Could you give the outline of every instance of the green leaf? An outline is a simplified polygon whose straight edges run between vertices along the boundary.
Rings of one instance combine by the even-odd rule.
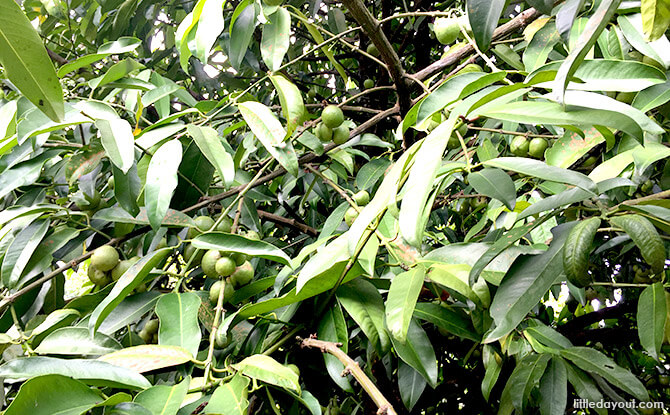
[[[404,343],[407,338],[407,333],[417,300],[423,285],[425,274],[425,268],[418,266],[410,270],[397,275],[393,277],[389,290],[385,308],[386,324],[391,335],[400,342]]]
[[[245,358],[240,362],[231,366],[240,373],[253,379],[259,380],[282,388],[299,392],[300,388],[298,375],[290,368],[281,364],[271,357],[265,355],[257,354]]]
[[[34,348],[50,333],[62,327],[70,325],[74,320],[80,317],[80,313],[76,310],[70,309],[58,309],[49,314],[44,321],[34,328],[30,334],[32,338],[31,345]]]
[[[132,295],[124,299],[120,304],[115,307],[98,328],[98,332],[111,335],[130,324],[139,320],[141,316],[145,315],[149,311],[153,309],[161,294],[153,290]]]
[[[660,44],[647,42],[644,38],[643,33],[643,22],[640,14],[635,14],[631,15],[621,15],[617,17],[617,23],[626,40],[632,47],[642,53],[642,54],[651,58],[657,62],[665,63],[662,56],[666,54],[665,50],[665,45],[661,46]]]
[[[242,375],[236,374],[229,381],[218,386],[215,390],[204,409],[204,413],[208,414],[243,415],[247,415],[247,408],[249,403],[247,397],[250,380]]]
[[[89,65],[113,54],[120,54],[133,51],[142,44],[141,40],[134,37],[121,37],[117,40],[108,42],[99,47],[97,53],[82,56],[71,62],[66,63],[59,68],[57,73],[58,77],[63,77],[67,74]]]
[[[195,5],[192,10],[182,21],[179,25],[175,33],[175,45],[179,55],[180,66],[184,72],[188,73],[188,63],[192,53],[189,47],[189,42],[195,39],[195,33],[192,29],[197,26],[204,5],[206,0],[199,0]]]
[[[384,174],[390,165],[391,163],[385,159],[374,159],[361,167],[356,175],[355,184],[360,190],[366,190],[371,189]]]
[[[667,80],[663,83],[657,84],[647,88],[637,93],[631,105],[642,112],[645,113],[670,101],[670,80]]]
[[[567,402],[567,370],[563,359],[557,357],[553,357],[540,381],[540,394],[541,398],[540,405],[540,411],[541,415],[561,415],[565,413]]]
[[[550,15],[552,11],[554,3],[554,1],[552,0],[527,0],[528,4],[535,8],[544,14]]]
[[[282,112],[287,124],[287,135],[291,135],[302,122],[306,112],[305,106],[299,89],[281,73],[269,76],[278,94],[282,108]]]
[[[255,27],[256,17],[255,4],[245,1],[238,4],[234,14],[237,15],[230,29],[230,41],[229,58],[231,64],[234,68],[239,70],[252,38]]]
[[[103,361],[86,359],[63,359],[47,357],[22,357],[9,361],[0,367],[0,374],[3,378],[14,379],[31,378],[44,375],[60,375],[82,380],[89,385],[104,386],[126,389],[144,389],[152,386],[147,379],[135,372]]]
[[[113,207],[102,209],[93,216],[93,219],[102,220],[111,222],[132,223],[138,225],[146,225],[150,224],[146,208],[140,208],[139,213],[134,217],[122,208],[113,205]],[[168,209],[163,219],[162,226],[175,227],[194,227],[195,225],[192,218],[181,212],[173,209]]]
[[[471,267],[464,264],[440,264],[438,263],[431,266],[428,276],[429,279],[447,288],[455,291],[479,305],[484,307],[484,302],[470,286],[468,277]]]
[[[548,165],[542,161],[525,158],[513,157],[501,157],[483,162],[484,165],[512,171],[524,174],[542,179],[561,183],[572,184],[590,192],[596,194],[597,188],[594,182],[588,177],[581,173]]]
[[[567,131],[562,137],[555,141],[553,145],[545,151],[545,162],[550,165],[566,169],[578,161],[597,145],[605,141],[605,137],[595,128],[590,128],[583,131],[584,137],[581,137],[577,132]]]
[[[349,339],[346,320],[339,302],[335,302],[333,306],[328,308],[325,312],[323,317],[319,323],[318,332],[318,338],[321,340],[341,343],[340,349],[347,354],[348,350],[348,339]],[[328,353],[323,353],[326,368],[332,380],[342,389],[349,392],[353,392],[353,389],[347,377],[343,377],[342,374],[345,369],[344,365],[334,356]]]
[[[483,395],[486,401],[489,401],[490,394],[498,379],[502,368],[502,360],[492,346],[484,344],[482,352],[482,358],[485,369],[485,374],[481,386],[482,395]],[[497,356],[500,361],[499,362],[496,358]]]
[[[145,203],[150,224],[154,230],[159,229],[166,215],[174,192],[178,184],[177,171],[182,159],[182,145],[178,140],[174,139],[162,145],[154,154],[149,164],[145,188]]]
[[[522,59],[524,66],[527,72],[532,72],[543,65],[556,44],[559,42],[560,38],[555,25],[553,22],[548,22],[534,34],[525,51],[524,52]]]
[[[95,124],[100,133],[102,144],[108,156],[114,165],[118,168],[126,175],[134,162],[134,139],[131,126],[125,119],[120,119],[108,120],[102,119],[96,120]]]
[[[142,391],[134,398],[133,402],[137,403],[150,410],[153,415],[175,415],[180,408],[189,388],[191,377],[187,376],[179,383],[173,386],[163,385],[156,385]]]
[[[263,60],[271,71],[277,71],[281,66],[283,58],[288,50],[290,44],[289,39],[291,32],[291,18],[289,13],[285,8],[281,7],[269,16],[267,21],[263,26],[261,43],[260,47],[261,55]]]
[[[188,133],[193,139],[202,153],[207,159],[216,169],[219,176],[228,188],[233,183],[235,176],[235,165],[232,157],[225,149],[218,135],[217,131],[210,127],[204,127],[193,124],[189,124],[187,128]]]
[[[57,150],[46,151],[39,155],[29,160],[17,164],[13,167],[3,172],[0,176],[0,199],[4,198],[8,194],[19,187],[31,184],[38,180],[42,168],[46,162],[56,156],[60,152]]]
[[[225,23],[223,13],[223,8],[225,4],[225,0],[205,0],[202,6],[202,11],[199,17],[195,37],[196,55],[203,64],[206,64],[209,53],[217,39],[224,29]]]
[[[591,348],[585,347],[574,347],[560,351],[561,355],[585,371],[601,376],[611,384],[633,396],[637,399],[643,401],[649,400],[649,396],[645,387],[630,371],[619,366],[607,356],[600,352]]]
[[[564,41],[568,43],[570,35],[575,19],[582,8],[585,0],[567,0],[560,8],[560,9],[556,15],[556,23],[557,29]]]
[[[259,102],[249,101],[237,104],[244,119],[254,134],[267,150],[288,172],[297,177],[299,172],[297,156],[291,142],[283,142],[286,136],[286,132],[279,121],[269,108]]]
[[[437,361],[433,347],[426,333],[416,320],[412,320],[407,335],[406,343],[396,340],[392,335],[391,340],[398,357],[421,374],[431,387],[436,388],[438,374]]]
[[[670,8],[666,0],[643,0],[641,3],[641,13],[643,30],[647,41],[655,41],[663,36],[670,25]]]
[[[19,232],[8,247],[4,255],[1,269],[3,286],[10,288],[14,288],[35,250],[38,246],[49,229],[50,220],[37,220],[27,226]]]
[[[131,58],[127,58],[113,65],[106,71],[104,75],[92,79],[88,81],[88,85],[93,89],[103,86],[121,79],[122,78],[133,72],[145,67]]]
[[[593,380],[589,376],[579,369],[572,365],[566,365],[567,369],[568,380],[573,387],[578,396],[581,398],[594,403],[603,401],[603,397]],[[601,414],[607,414],[607,409],[601,409],[600,411],[596,410],[597,413]]]
[[[248,239],[239,235],[217,232],[210,232],[204,234],[198,235],[192,242],[195,247],[201,249],[214,249],[222,251],[242,253],[255,257],[265,258],[286,265],[290,265],[290,258],[280,249],[269,243],[262,241]]]
[[[557,95],[559,102],[563,103],[568,83],[587,54],[595,44],[600,34],[610,21],[614,15],[621,0],[603,0],[594,13],[589,19],[586,26],[578,39],[577,44],[573,47],[568,56],[559,69],[555,81],[554,93]]]
[[[421,375],[421,374],[410,366],[401,361],[398,363],[398,370],[397,374],[398,380],[398,388],[400,392],[401,398],[406,407],[411,411],[421,396],[427,383],[425,379]]]
[[[513,180],[508,175],[499,169],[484,169],[479,172],[471,173],[468,177],[469,182],[477,192],[484,195],[501,201],[509,210],[513,210],[516,203],[516,191]]]
[[[496,325],[494,329],[486,335],[484,342],[489,343],[499,339],[507,334],[512,330],[524,319],[527,314],[541,299],[562,274],[563,266],[562,250],[570,228],[576,224],[572,223],[559,226],[552,230],[554,237],[548,250],[540,255],[522,256],[517,259],[502,281],[490,306],[490,313]]]
[[[131,218],[141,212],[138,206],[137,199],[141,191],[141,184],[137,169],[137,165],[134,163],[125,175],[117,166],[112,166],[112,170],[114,179],[114,195],[116,200],[125,212],[129,214]],[[102,209],[93,215],[104,215],[107,209]],[[116,207],[109,208],[116,211]],[[146,217],[146,208],[144,211]]]
[[[550,355],[544,354],[540,355],[532,354],[527,356],[519,362],[510,376],[507,383],[504,388],[503,395],[508,394],[511,398],[513,406],[521,413],[524,413],[524,407],[530,399],[531,391],[537,386],[548,363]]]
[[[91,334],[97,330],[108,315],[138,286],[144,282],[144,278],[149,274],[149,272],[161,262],[165,256],[172,252],[172,248],[164,248],[155,251],[143,257],[129,268],[119,279],[114,285],[112,290],[106,298],[101,301],[91,314],[88,325]]]
[[[185,293],[170,293],[162,296],[156,305],[156,313],[160,321],[158,336],[159,344],[164,345],[179,346],[189,351],[195,357],[197,354],[201,338],[201,332],[198,321],[198,313],[201,302],[200,298],[194,293],[189,292]]]
[[[122,345],[114,339],[102,333],[96,332],[92,338],[86,327],[63,327],[53,332],[46,337],[35,350],[36,353],[43,354],[76,355],[92,356],[103,355],[121,349]]]
[[[8,415],[22,415],[26,414],[37,415],[78,415],[86,412],[104,400],[98,393],[79,381],[58,375],[47,375],[30,379],[22,384],[18,393],[10,405],[4,413]]]
[[[432,303],[426,303],[422,302],[416,304],[416,308],[414,311],[414,317],[429,322],[434,325],[455,335],[464,338],[469,339],[475,342],[481,342],[481,337],[476,332],[471,321],[465,313],[455,308],[448,307]]]
[[[18,4],[12,0],[0,0],[0,61],[7,77],[21,92],[28,99],[54,122],[59,122],[64,116],[64,108],[63,93],[53,65],[38,34]]]
[[[507,0],[467,0],[467,13],[474,36],[477,45],[481,51],[485,51],[489,48],[493,33],[497,26]]]
[[[638,301],[637,316],[638,334],[640,342],[646,351],[657,360],[659,355],[664,337],[664,329],[666,322],[666,302],[664,290],[662,283],[657,282],[644,289],[640,295]]]
[[[142,106],[147,107],[164,98],[168,97],[175,92],[181,88],[177,84],[171,83],[159,86],[148,91],[142,96],[141,100]]]
[[[149,345],[128,347],[112,353],[102,356],[97,360],[113,364],[137,373],[142,373],[182,364],[191,361],[192,357],[189,351],[177,346]]]

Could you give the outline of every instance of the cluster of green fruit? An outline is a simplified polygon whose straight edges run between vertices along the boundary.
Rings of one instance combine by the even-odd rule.
[[[463,216],[468,213],[470,209],[475,210],[482,209],[488,205],[488,201],[486,197],[480,196],[475,197],[461,198],[454,200],[451,204],[451,209],[457,214]]]
[[[364,190],[361,190],[353,195],[352,199],[358,207],[364,206],[368,204],[370,200],[370,196],[368,192]],[[349,226],[351,226],[358,216],[359,210],[352,206],[346,210],[344,217],[345,223]]]
[[[640,284],[649,284],[656,281],[660,280],[662,274],[655,275],[649,267],[642,265],[635,264],[632,268],[634,274],[633,283]]]
[[[539,137],[537,137],[530,139],[526,136],[517,136],[511,141],[510,149],[513,154],[520,157],[526,157],[528,156],[539,159],[543,159],[545,151],[549,147],[549,143],[547,139]]]
[[[143,327],[138,334],[143,341],[148,344],[158,344],[158,337],[159,323],[158,319],[151,319]]]
[[[349,127],[344,124],[344,115],[341,109],[335,105],[328,105],[323,110],[321,114],[321,123],[318,124],[314,131],[317,138],[323,142],[327,142],[332,140],[335,144],[340,145],[348,141],[350,133]]]
[[[140,259],[137,255],[126,260],[120,260],[118,252],[112,247],[108,245],[103,245],[95,250],[92,254],[87,272],[88,277],[92,283],[99,287],[104,287],[113,281],[117,281],[126,271]]]

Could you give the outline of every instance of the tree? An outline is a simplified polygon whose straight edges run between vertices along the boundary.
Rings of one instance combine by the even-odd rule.
[[[0,272],[0,323],[5,414],[90,413],[94,414],[449,413],[606,413],[601,409],[579,409],[580,402],[669,402],[670,304],[666,267],[670,226],[668,143],[670,46],[666,37],[670,13],[665,2],[577,1],[360,1],[120,1],[0,0]]]

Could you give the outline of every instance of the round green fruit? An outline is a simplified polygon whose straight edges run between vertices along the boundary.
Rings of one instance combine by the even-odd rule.
[[[356,204],[360,206],[364,206],[368,204],[370,200],[370,196],[368,192],[364,190],[361,190],[353,195],[352,198],[356,203]]]
[[[184,249],[183,257],[186,262],[189,262],[194,254],[196,255],[190,263],[194,266],[199,266],[204,255],[204,251],[196,248],[190,242]]]
[[[375,85],[375,84],[374,80],[370,79],[365,79],[363,85],[365,89],[370,89],[374,87]]]
[[[340,145],[346,143],[349,139],[350,132],[348,127],[344,125],[340,125],[340,126],[334,129],[333,132],[333,141],[335,144]]]
[[[375,57],[378,57],[380,53],[379,52],[376,46],[372,43],[371,43],[367,46],[366,51],[367,53]]]
[[[658,379],[658,383],[662,386],[669,386],[670,384],[670,376],[666,375],[659,375]]]
[[[316,128],[315,134],[317,138],[323,142],[327,142],[331,140],[333,136],[333,130],[327,127],[324,123],[320,123]]]
[[[528,152],[530,156],[539,159],[544,157],[544,153],[548,146],[547,140],[543,138],[537,138],[537,137],[530,140],[528,148]]]
[[[119,257],[118,253],[115,248],[108,245],[103,245],[95,250],[92,255],[91,260],[91,265],[98,269],[102,271],[110,271],[117,265],[119,261]]]
[[[258,232],[251,230],[250,230],[246,232],[244,236],[248,239],[256,241],[262,240]]]
[[[512,153],[517,156],[524,157],[528,155],[529,147],[529,142],[525,136],[517,136],[512,140],[510,148]]]
[[[216,305],[218,300],[219,294],[222,288],[224,290],[223,299],[224,303],[228,302],[234,293],[234,289],[232,284],[228,279],[216,281],[210,288],[209,297],[210,302],[212,305]]]
[[[206,276],[212,278],[217,278],[218,274],[216,270],[216,264],[221,257],[220,251],[216,250],[209,250],[203,255],[201,263],[201,267]]]
[[[199,216],[193,219],[196,226],[189,228],[187,235],[188,239],[192,239],[204,232],[212,228],[215,222],[211,217],[207,216]]]
[[[111,279],[109,275],[105,272],[99,269],[92,265],[89,265],[87,272],[87,276],[92,283],[97,286],[103,287],[110,283]]]
[[[138,333],[138,334],[141,339],[146,343],[148,344],[151,343],[153,337],[153,333],[149,333],[143,329]]]
[[[456,134],[452,134],[449,138],[447,143],[447,147],[449,150],[453,150],[459,148],[460,148],[460,142]]]
[[[243,264],[237,267],[230,277],[230,281],[232,282],[233,286],[237,288],[245,285],[249,283],[253,279],[254,275],[254,269],[250,262],[246,261]]]
[[[242,265],[246,260],[247,262],[248,256],[245,254],[236,252],[231,254],[231,258],[235,261],[236,265],[238,266]]]
[[[457,39],[460,34],[460,28],[457,19],[451,18],[439,18],[435,20],[433,28],[436,37],[439,42],[444,45],[451,44]]]
[[[344,115],[341,109],[335,105],[327,105],[323,110],[321,116],[324,125],[332,129],[339,127],[343,123],[344,119]]]
[[[224,217],[218,224],[215,229],[216,231],[221,232],[230,233],[232,228],[232,220],[228,217]]]
[[[215,345],[217,348],[222,349],[228,346],[232,341],[232,335],[224,330],[218,330],[217,328],[217,332],[215,336]]]
[[[231,275],[235,271],[236,267],[235,262],[229,257],[224,256],[218,259],[215,266],[216,273],[220,276],[225,277]]]
[[[351,226],[358,216],[358,211],[353,207],[349,207],[345,213],[344,217],[345,223],[349,226]]]
[[[133,260],[133,258],[121,261],[112,269],[111,273],[111,277],[113,281],[117,281],[129,268],[137,262],[137,260]]]
[[[300,370],[298,366],[294,364],[288,364],[287,367],[288,368],[292,370],[297,376],[300,376]]]
[[[143,329],[144,330],[148,333],[153,335],[154,334],[158,332],[159,326],[159,320],[157,319],[150,319],[145,325]]]

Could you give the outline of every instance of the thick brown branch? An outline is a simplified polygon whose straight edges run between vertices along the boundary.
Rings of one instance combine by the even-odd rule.
[[[339,348],[341,344],[320,340],[313,338],[302,339],[298,337],[298,340],[301,341],[301,347],[314,348],[320,349],[324,353],[328,353],[334,356],[344,365],[345,369],[343,375],[350,374],[360,383],[362,387],[374,402],[378,408],[377,414],[398,415],[393,407],[355,361]]]
[[[283,217],[272,213],[261,210],[257,210],[258,214],[260,218],[266,219],[281,225],[287,225],[297,229],[304,233],[308,234],[312,236],[317,236],[319,231],[309,226],[294,219],[288,218]]]

